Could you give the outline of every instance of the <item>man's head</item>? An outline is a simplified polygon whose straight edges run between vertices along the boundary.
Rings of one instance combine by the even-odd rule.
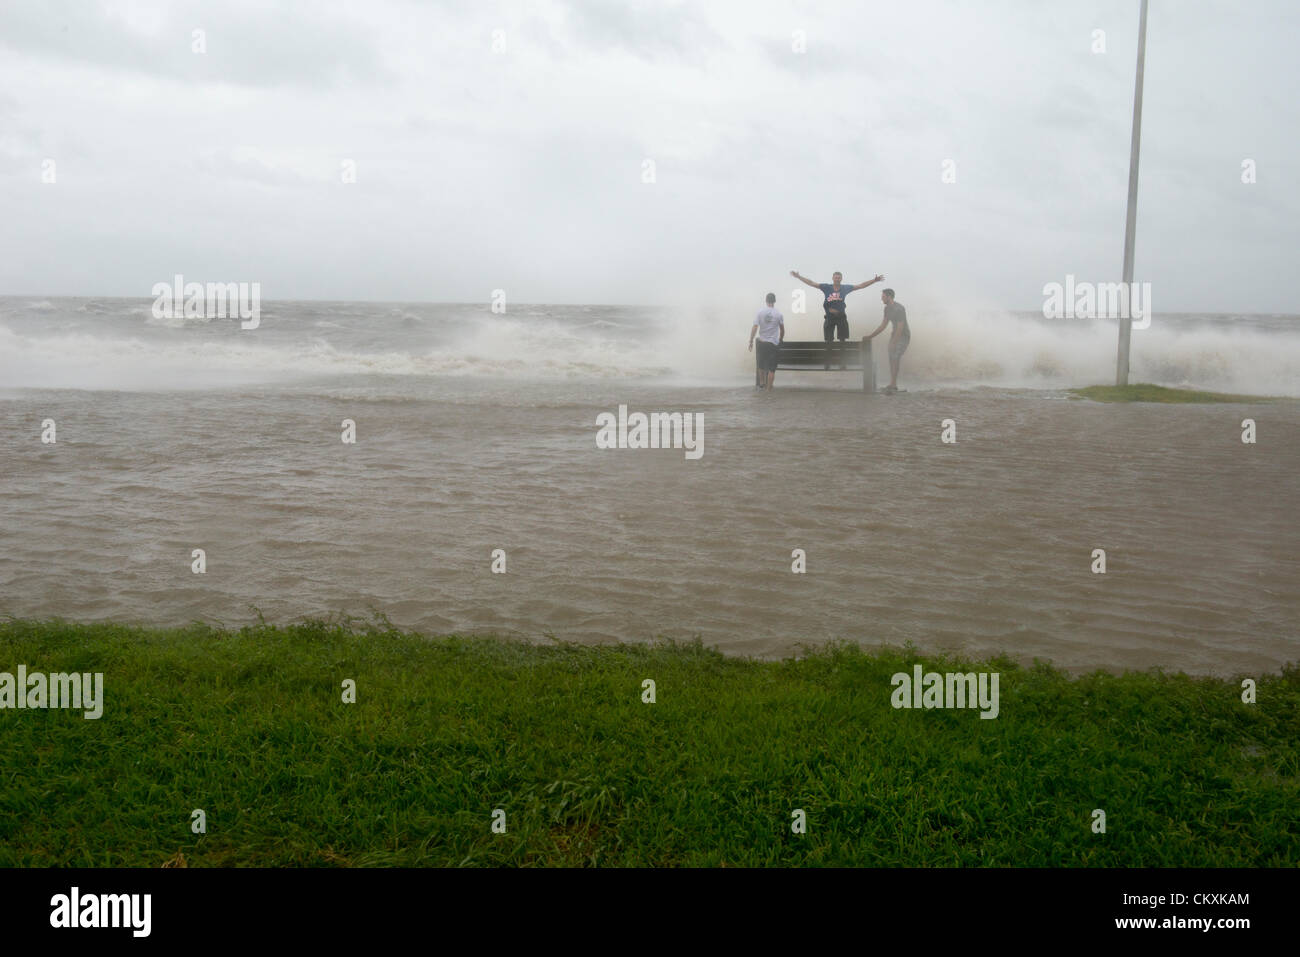
[[[832,280],[833,284],[838,286],[842,280],[842,274],[837,271],[833,273]]]
[[[895,297],[895,293],[893,289],[887,288],[882,290],[881,297],[882,302],[887,305],[893,302]]]
[[[776,298],[774,293],[768,293],[766,296],[766,304],[770,307],[774,306]]]

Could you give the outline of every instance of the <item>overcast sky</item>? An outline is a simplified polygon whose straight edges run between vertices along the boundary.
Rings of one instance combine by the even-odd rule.
[[[790,268],[824,281],[838,268],[853,282],[882,272],[899,291],[943,290],[976,303],[1035,310],[1045,282],[1120,278],[1139,0],[828,2],[360,2],[105,2],[5,0],[0,14],[0,294],[148,296],[158,280],[260,281],[263,297],[484,302],[500,287],[512,302],[671,303],[790,288]],[[1293,276],[1300,243],[1300,5],[1291,0],[1151,0],[1135,278],[1152,282],[1158,311],[1300,312]],[[1242,184],[1242,160],[1255,161],[1257,183]],[[194,29],[205,30],[206,53],[193,53]],[[1105,53],[1093,53],[1094,30],[1104,30]],[[355,162],[356,182],[342,181],[346,160]],[[952,160],[956,182],[943,183],[944,160]],[[56,182],[41,181],[51,159]]]

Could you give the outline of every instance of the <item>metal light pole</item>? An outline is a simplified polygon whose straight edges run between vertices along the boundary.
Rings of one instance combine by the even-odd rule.
[[[1130,161],[1123,269],[1124,293],[1121,300],[1126,305],[1120,318],[1116,385],[1123,386],[1128,385],[1131,330],[1132,325],[1129,293],[1132,289],[1134,254],[1143,84],[1148,0],[1141,0],[1139,32]]]

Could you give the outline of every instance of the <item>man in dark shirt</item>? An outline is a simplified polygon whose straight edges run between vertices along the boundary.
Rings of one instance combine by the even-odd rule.
[[[871,280],[850,286],[842,284],[842,274],[838,271],[833,274],[831,283],[816,283],[792,270],[790,275],[808,285],[820,290],[824,296],[824,340],[828,344],[824,368],[829,369],[833,338],[837,337],[842,344],[847,339],[849,334],[845,305],[845,299],[850,292],[863,288],[883,280],[883,275],[877,275]],[[841,346],[841,368],[845,368],[844,352]]]
[[[910,330],[905,309],[902,304],[895,301],[895,291],[886,287],[882,292],[881,300],[884,305],[883,318],[880,326],[872,333],[863,337],[864,342],[883,332],[887,325],[892,324],[891,337],[888,350],[891,378],[890,384],[882,391],[888,395],[897,392],[897,380],[902,356],[910,343]]]

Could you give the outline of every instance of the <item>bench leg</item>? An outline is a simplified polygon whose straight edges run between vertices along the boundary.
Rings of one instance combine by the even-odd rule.
[[[862,351],[863,391],[869,393],[876,393],[876,378],[874,362],[872,351],[872,340],[864,339],[862,343]]]

